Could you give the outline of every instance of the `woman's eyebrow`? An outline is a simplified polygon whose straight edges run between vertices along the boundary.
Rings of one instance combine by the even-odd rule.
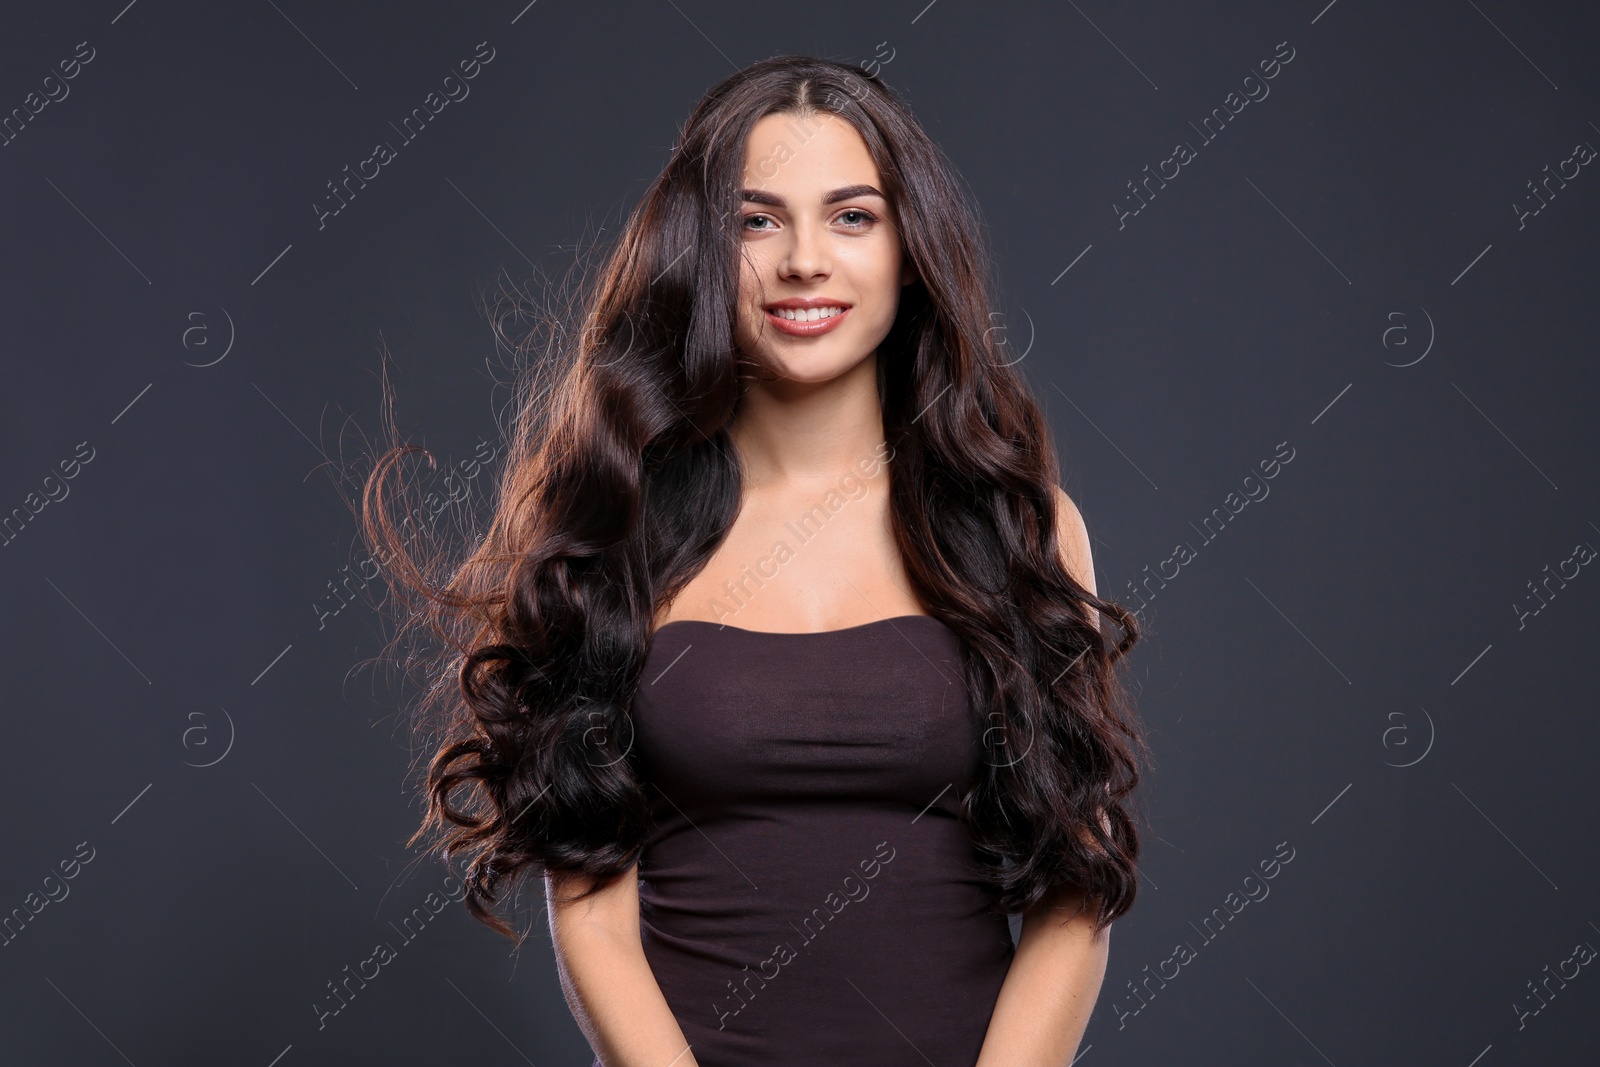
[[[875,187],[869,184],[856,184],[835,189],[825,194],[822,199],[823,204],[830,204],[857,197],[868,196],[876,196],[887,201],[887,197]],[[785,200],[775,194],[763,190],[753,189],[740,189],[740,201],[758,203],[782,208],[787,206]]]

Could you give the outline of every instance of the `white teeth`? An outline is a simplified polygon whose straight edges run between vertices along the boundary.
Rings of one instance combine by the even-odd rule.
[[[775,314],[782,318],[797,321],[814,321],[835,316],[843,312],[844,308],[836,306],[804,309],[779,308],[774,310]]]

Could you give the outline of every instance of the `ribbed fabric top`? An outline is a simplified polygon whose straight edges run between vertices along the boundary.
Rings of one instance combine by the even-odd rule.
[[[1007,919],[987,911],[993,892],[975,873],[976,852],[957,818],[958,798],[981,770],[981,733],[966,693],[957,634],[931,615],[909,615],[818,633],[773,633],[692,620],[667,623],[655,635],[634,703],[635,747],[656,819],[640,864],[641,926],[646,957],[701,1067],[843,1064],[972,1067],[1014,950]]]

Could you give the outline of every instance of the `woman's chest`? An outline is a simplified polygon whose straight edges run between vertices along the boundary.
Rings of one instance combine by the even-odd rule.
[[[930,800],[949,785],[963,792],[978,767],[980,741],[954,635],[924,615],[861,628],[857,638],[836,641],[833,634],[755,634],[702,623],[669,626],[658,635],[632,707],[633,746],[642,776],[679,803],[735,804],[765,799]]]

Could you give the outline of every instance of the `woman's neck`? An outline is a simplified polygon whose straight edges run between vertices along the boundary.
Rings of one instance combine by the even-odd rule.
[[[746,488],[758,490],[796,488],[835,482],[871,457],[881,455],[884,436],[874,357],[868,357],[849,371],[827,382],[811,383],[780,379],[750,381],[730,426],[730,435],[742,461]]]

